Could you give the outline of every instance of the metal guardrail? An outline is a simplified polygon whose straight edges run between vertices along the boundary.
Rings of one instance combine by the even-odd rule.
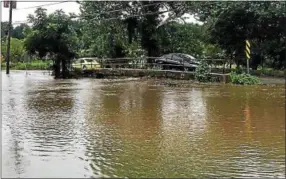
[[[98,62],[100,63],[100,67],[103,68],[114,68],[135,69],[148,69],[169,70],[190,71],[196,69],[194,68],[183,65],[185,64],[184,60],[183,62],[179,64],[157,63],[154,62],[155,59],[160,59],[165,57],[146,57],[138,58],[124,57],[122,58],[98,58]],[[212,70],[219,71],[218,69],[222,69],[222,73],[225,73],[225,65],[228,64],[232,64],[231,60],[225,59],[213,59],[207,58],[209,59],[196,59],[199,61],[207,61],[211,62],[209,64]]]
[[[184,66],[184,61],[180,64],[175,64],[157,63],[152,62],[154,63],[149,62],[148,64],[147,60],[149,60],[153,61],[155,59],[159,59],[164,57],[147,57],[135,59],[130,57],[125,57],[123,58],[107,58],[101,59],[99,60],[102,68],[135,68],[144,69],[153,68],[157,69],[172,68],[189,68],[186,66]],[[225,68],[225,63],[231,64],[231,61],[226,59],[196,59],[199,61],[208,61],[212,62],[210,64],[211,68],[217,68],[217,62],[222,62],[219,64],[224,66],[222,67]]]

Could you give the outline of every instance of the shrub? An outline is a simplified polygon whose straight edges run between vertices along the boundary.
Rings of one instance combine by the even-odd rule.
[[[198,80],[200,82],[210,82],[211,80],[211,76],[210,74],[211,70],[208,64],[204,61],[202,61],[202,63],[196,68],[195,75],[196,80]]]
[[[230,76],[231,80],[232,83],[237,84],[246,85],[250,85],[259,84],[260,82],[259,78],[251,75],[249,74],[243,73],[239,74],[235,72],[231,72]]]

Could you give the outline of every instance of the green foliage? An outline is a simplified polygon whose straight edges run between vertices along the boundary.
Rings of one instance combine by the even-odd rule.
[[[28,28],[29,30],[29,26],[27,24],[23,23],[18,26],[14,27],[13,26],[12,24],[11,32],[11,36],[12,38],[23,39],[25,38],[24,29]],[[6,37],[8,34],[8,22],[1,22],[1,37]]]
[[[12,34],[11,34],[13,38],[22,39],[26,38],[25,37],[25,34],[24,33],[25,29],[30,29],[30,27],[26,24],[20,24],[20,25],[15,27],[12,32]]]
[[[146,55],[146,52],[142,49],[141,45],[135,42],[132,43],[128,45],[127,45],[126,49],[126,53],[127,57],[129,57],[138,58]]]
[[[82,28],[81,29],[80,43],[82,46],[82,50],[80,51],[80,55],[83,56],[111,57],[124,57],[124,48],[128,42],[126,28],[125,24],[120,20],[115,19],[108,21],[100,21],[104,19],[112,18],[121,16],[123,11],[116,11],[113,13],[103,13],[101,12],[110,11],[119,8],[126,9],[128,2],[110,1],[86,1],[79,3],[81,4],[80,9],[82,18],[80,19]]]
[[[258,75],[267,76],[278,77],[282,78],[284,77],[285,79],[285,69],[284,71],[282,70],[276,70],[269,68],[261,68],[263,69],[259,69],[256,71],[251,73],[255,73],[252,75]]]
[[[13,70],[47,70],[49,68],[49,64],[52,62],[50,61],[35,60],[30,63],[16,62],[15,62],[10,64],[10,68]],[[1,64],[1,68],[4,69],[6,68],[6,64],[5,62]]]
[[[10,56],[12,62],[21,61],[22,58],[25,52],[24,44],[23,40],[20,40],[15,38],[11,38],[10,55]],[[1,51],[4,57],[5,55],[6,57],[7,45],[6,38],[3,38],[1,41]]]
[[[202,57],[205,53],[209,53],[209,51],[204,51],[204,47],[209,45],[204,42],[203,26],[201,26],[193,24],[182,24],[174,22],[173,23],[169,23],[159,27],[158,34],[159,38],[160,50],[161,54],[172,53],[183,53],[190,54],[196,57]]]
[[[67,67],[71,60],[75,55],[76,51],[78,48],[78,40],[76,32],[72,25],[73,25],[72,21],[71,16],[65,14],[62,10],[58,10],[51,14],[47,16],[46,9],[38,8],[35,12],[35,16],[29,14],[29,22],[33,24],[32,27],[32,31],[25,31],[28,35],[25,40],[25,46],[27,50],[31,54],[36,54],[41,58],[49,54],[55,61],[56,66],[55,71],[55,76],[56,78],[60,77],[60,66],[62,69],[62,74],[65,79],[68,71]]]
[[[8,25],[10,23],[7,22],[1,22],[1,37],[4,37],[8,35],[8,28],[9,30]],[[13,30],[13,27],[12,28]]]
[[[146,62],[145,63],[145,58],[147,55],[146,51],[142,48],[140,44],[136,42],[132,42],[131,44],[127,46],[125,52],[127,57],[128,57],[132,58],[131,63],[132,64],[137,66],[137,68],[140,63],[141,67],[143,67],[143,66]]]
[[[64,56],[69,57],[73,51],[76,43],[75,33],[70,25],[71,20],[70,17],[60,10],[53,13],[48,16],[46,14],[46,10],[39,8],[35,12],[37,16],[29,16],[29,20],[32,24],[33,22],[32,31],[25,40],[25,46],[29,52],[33,54],[37,53],[41,58],[49,53],[53,55],[60,54]]]
[[[235,72],[231,72],[230,76],[231,80],[231,82],[235,84],[248,85],[252,85],[259,84],[260,82],[259,78],[251,75],[249,74],[243,73],[239,74]]]
[[[209,37],[209,41],[217,45],[226,51],[229,56],[232,56],[235,51],[235,61],[238,66],[241,64],[246,66],[244,48],[246,39],[250,40],[252,48],[252,52],[260,54],[267,58],[271,59],[273,68],[283,68],[284,65],[286,48],[285,42],[286,40],[285,25],[286,13],[285,15],[286,2],[273,2],[269,1],[257,2],[248,1],[226,2],[220,1],[222,2],[187,2],[188,11],[197,16],[201,20],[205,22],[208,27]],[[255,62],[260,64],[260,61]],[[255,63],[254,66],[258,67]]]
[[[210,76],[211,70],[208,64],[206,63],[208,62],[202,61],[202,63],[196,68],[195,75],[196,80],[198,80],[200,82],[210,82],[211,80],[211,74]]]
[[[120,1],[94,1],[92,2],[81,2],[81,13],[84,24],[83,37],[86,49],[93,49],[86,52],[92,52],[92,55],[99,56],[118,57],[127,56],[124,52],[132,42],[138,43],[146,52],[148,56],[160,56],[160,46],[159,42],[162,37],[158,28],[160,21],[160,13],[159,9],[165,7],[169,2],[156,3],[151,1],[150,2],[144,1]],[[121,11],[117,11],[110,13],[103,13],[101,12],[112,11],[115,9],[122,9]],[[140,16],[146,13],[153,13],[147,16]],[[135,15],[135,17],[128,18],[129,15]],[[122,19],[113,19],[118,17],[122,17]],[[109,18],[113,20],[104,21]],[[157,4],[151,6],[150,4]],[[146,6],[143,8],[140,6]]]

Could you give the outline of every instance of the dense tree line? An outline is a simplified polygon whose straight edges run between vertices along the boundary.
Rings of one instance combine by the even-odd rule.
[[[42,57],[48,55],[54,59],[56,66],[56,76],[60,77],[60,71],[67,72],[67,66],[71,58],[82,56],[113,57],[118,57],[142,55],[154,57],[173,52],[187,53],[198,58],[223,58],[232,59],[239,66],[245,66],[245,40],[250,39],[252,48],[251,61],[251,66],[254,70],[260,65],[283,70],[286,64],[285,58],[286,50],[285,44],[286,38],[285,32],[286,16],[286,2],[215,2],[205,2],[179,1],[175,2],[153,1],[86,1],[80,2],[80,15],[66,14],[61,10],[48,15],[45,9],[40,8],[36,10],[34,15],[29,15],[28,20],[31,26],[24,24],[13,28],[12,37],[20,40],[26,52]],[[185,23],[182,16],[186,13],[193,15],[204,25]],[[1,35],[5,38],[7,30],[7,22],[1,22]],[[169,13],[168,17],[163,20],[165,11]]]

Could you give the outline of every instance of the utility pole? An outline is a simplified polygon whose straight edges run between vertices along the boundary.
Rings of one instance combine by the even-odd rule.
[[[10,60],[10,45],[11,37],[12,21],[12,11],[13,1],[9,1],[9,22],[8,29],[9,27],[8,32],[7,46],[6,61],[6,74],[9,74],[10,62],[9,64]]]

